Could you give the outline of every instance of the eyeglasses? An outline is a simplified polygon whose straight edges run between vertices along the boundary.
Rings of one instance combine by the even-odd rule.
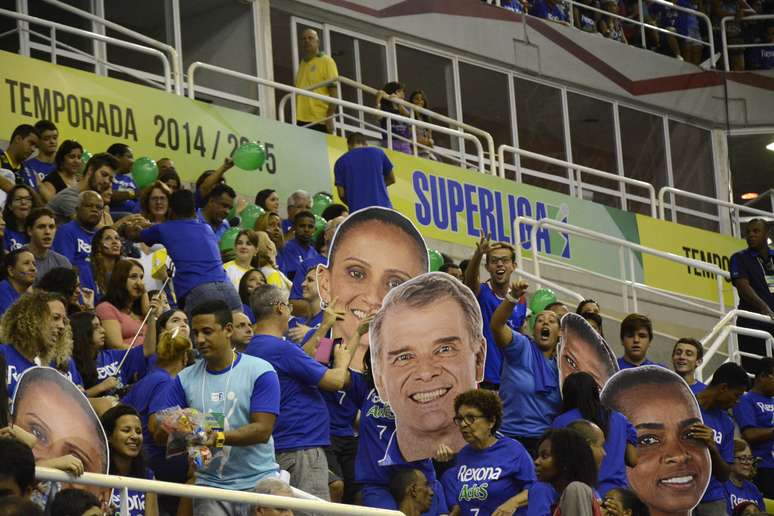
[[[489,259],[488,258],[487,263],[496,265],[499,264],[505,264],[512,263],[512,258],[510,257],[493,257]]]
[[[760,458],[755,457],[751,456],[742,456],[738,457],[735,457],[734,460],[735,463],[746,464],[756,464],[760,462]]]
[[[475,415],[469,414],[464,416],[456,416],[452,418],[453,421],[456,426],[462,426],[463,421],[469,426],[474,424],[476,420],[481,418],[485,418],[487,416],[479,415]]]
[[[24,203],[32,203],[32,197],[17,197],[12,201],[15,203],[21,204]]]

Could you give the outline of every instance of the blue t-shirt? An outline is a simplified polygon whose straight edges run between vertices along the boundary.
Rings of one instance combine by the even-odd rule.
[[[242,307],[243,313],[247,316],[251,323],[251,324],[255,324],[255,316],[251,308],[247,304],[243,303]]]
[[[290,279],[295,281],[296,274],[304,275],[306,271],[302,267],[303,262],[307,260],[319,260],[322,264],[324,260],[311,243],[306,248],[294,238],[286,242],[284,246],[277,255],[277,264],[280,270]]]
[[[293,341],[292,339],[288,339],[300,346],[304,346],[319,328],[323,319],[324,312],[322,310],[308,320],[298,317],[292,317],[288,324],[288,328],[290,329],[302,324],[310,327],[310,330],[298,341]]]
[[[551,516],[555,505],[559,499],[559,494],[552,485],[542,482],[535,482],[529,489],[528,497],[527,516]]]
[[[148,245],[160,243],[164,246],[175,265],[176,271],[173,281],[176,294],[179,299],[183,299],[188,292],[195,287],[209,282],[229,282],[222,263],[217,241],[211,227],[196,219],[169,220],[142,230],[140,240]]]
[[[507,437],[500,437],[492,446],[483,450],[478,450],[469,445],[464,446],[457,455],[454,465],[443,474],[442,482],[446,498],[447,507],[459,506],[463,516],[475,516],[493,513],[499,506],[519,492],[530,487],[536,481],[534,464],[526,449],[518,442]],[[526,508],[521,508],[516,514],[526,514]]]
[[[749,481],[744,480],[741,487],[737,486],[730,480],[723,483],[727,504],[727,508],[728,514],[732,514],[734,509],[743,502],[754,502],[761,511],[765,511],[765,504],[761,492],[756,485]]]
[[[409,468],[420,470],[425,476],[433,492],[433,496],[430,509],[422,515],[434,516],[448,513],[443,487],[437,479],[432,460],[426,459],[408,462],[403,457],[398,445],[396,433],[394,430],[389,438],[385,453],[375,469],[378,475],[378,480],[364,488],[364,505],[373,507],[397,510],[397,505],[388,488],[391,478],[397,470]]]
[[[637,367],[641,366],[652,365],[656,366],[665,367],[663,364],[657,363],[650,360],[646,358],[642,363],[638,366],[626,360],[624,356],[617,358],[617,362],[620,370],[628,369]]]
[[[372,206],[379,206],[392,209],[392,205],[388,196],[386,180],[394,167],[383,150],[379,148],[366,146],[352,149],[338,159],[334,166],[334,185],[344,187],[346,195],[346,203],[349,207],[350,212]]]
[[[601,463],[598,475],[597,490],[603,496],[611,489],[619,487],[626,488],[628,484],[626,472],[625,455],[627,444],[637,445],[637,431],[623,414],[611,410],[604,447],[606,454]],[[574,421],[584,418],[578,409],[573,409],[558,416],[552,424],[552,428],[564,428]]]
[[[536,393],[536,381],[533,369],[532,353],[531,346],[537,346],[532,339],[514,331],[512,340],[504,350],[504,362],[499,393],[503,403],[503,422],[501,428],[503,433],[512,437],[521,437],[536,438],[541,436],[550,426],[561,407],[561,400],[558,384],[558,371],[555,359],[544,359],[551,378],[546,379],[557,387]]]
[[[487,343],[484,377],[484,381],[496,384],[500,384],[500,377],[502,370],[502,351],[496,343],[489,324],[492,316],[502,301],[492,290],[487,283],[481,283],[477,299],[481,310],[484,323],[483,328],[483,333]],[[527,306],[525,302],[520,301],[514,308],[507,321],[507,325],[514,331],[519,331],[526,317]]]
[[[219,242],[225,232],[231,227],[228,220],[224,219],[217,228],[212,227],[206,219],[203,214],[201,209],[196,212],[198,220],[204,224],[210,226],[218,242]]]
[[[116,174],[112,184],[112,190],[124,192],[130,191],[135,192],[137,191],[137,187],[130,173],[123,174]],[[112,212],[124,212],[133,213],[137,211],[138,205],[136,201],[128,199],[120,202],[111,202],[110,206]]]
[[[17,231],[6,227],[3,238],[5,250],[9,252],[23,247],[29,243],[29,238],[27,234],[22,232]]]
[[[144,516],[145,512],[145,492],[129,489],[127,492],[127,501],[129,513],[130,516]],[[113,489],[111,492],[111,503],[114,507],[119,508],[121,501],[121,489]],[[152,470],[146,468],[144,479],[150,480],[154,480],[155,478]],[[111,474],[118,474],[114,472],[111,472]]]
[[[56,171],[56,164],[44,162],[35,157],[24,162],[24,166],[35,173],[37,184],[41,184],[46,176]],[[28,185],[34,188],[37,187],[34,185]]]
[[[556,21],[568,22],[569,20],[567,13],[557,4],[549,7],[546,0],[536,0],[532,7],[531,12],[532,15],[540,18]]]
[[[67,372],[63,373],[71,382],[80,387],[84,387],[84,383],[81,375],[77,367],[73,358],[69,358],[67,366]],[[56,369],[55,365],[52,361],[51,367]]]
[[[246,353],[265,360],[273,366],[277,373],[281,389],[280,410],[274,429],[275,451],[280,452],[326,446],[330,445],[329,419],[327,407],[322,397],[318,385],[328,369],[305,353],[302,349],[290,342],[270,335],[255,335],[246,349]]]
[[[143,447],[150,459],[156,459],[165,457],[165,448],[158,446],[148,428],[148,422],[150,415],[150,406],[153,399],[162,395],[167,386],[173,381],[173,377],[165,370],[161,368],[155,368],[133,386],[121,401],[121,402],[135,408],[140,416],[143,432]]]
[[[7,376],[7,389],[9,398],[13,397],[19,379],[23,372],[30,368],[35,367],[37,364],[29,360],[16,350],[13,346],[6,344],[0,344],[0,354],[3,354],[6,360],[7,368],[6,374]]]
[[[753,391],[747,391],[733,409],[734,418],[741,432],[749,428],[774,428],[774,399]],[[764,469],[774,469],[774,439],[750,445],[753,456],[762,459],[758,467]]]
[[[209,371],[204,360],[199,360],[193,365],[182,370],[175,379],[167,385],[162,394],[151,399],[149,413],[153,414],[161,410],[176,406],[183,408],[192,407],[205,414],[211,414],[217,419],[223,418],[225,431],[237,429],[249,424],[253,413],[279,414],[280,388],[276,373],[269,363],[261,359],[237,352],[233,365],[218,371]],[[225,446],[220,453],[216,453],[208,466],[197,471],[196,484],[235,490],[251,490],[259,479],[278,474],[278,466],[275,461],[273,438],[269,438],[268,442],[239,447]]]
[[[56,233],[53,244],[53,250],[59,253],[69,260],[72,265],[78,269],[81,286],[87,288],[97,291],[96,282],[93,275],[90,259],[91,249],[91,243],[96,231],[91,231],[84,229],[76,219],[58,227]]]
[[[758,252],[748,248],[733,254],[730,260],[729,270],[732,282],[739,279],[747,279],[750,285],[758,296],[771,308],[774,309],[774,294],[769,289],[767,285],[765,276],[774,274],[774,250],[768,248],[768,254],[764,257]],[[758,308],[745,301],[741,295],[738,308],[746,311],[758,312]]]
[[[703,421],[705,425],[713,429],[715,442],[722,459],[731,464],[734,460],[733,444],[734,436],[734,421],[728,416],[726,412],[719,409],[706,410],[700,407]],[[710,482],[701,501],[703,503],[725,499],[725,493],[723,485],[713,473],[710,478]]]
[[[706,384],[702,382],[697,380],[689,386],[689,387],[695,396],[707,388]]]
[[[774,69],[774,46],[769,46],[767,47],[760,47],[751,49],[747,49],[752,52],[752,61],[756,63],[758,69],[765,70]]]
[[[143,346],[134,346],[129,352],[120,372],[120,378],[123,385],[129,385],[139,380],[145,376],[146,372],[146,361]],[[96,360],[98,383],[111,376],[115,376],[118,371],[118,367],[126,352],[124,349],[104,349],[98,352]]]
[[[21,295],[10,283],[8,280],[0,281],[0,316],[8,310],[8,309]]]
[[[346,390],[333,392],[331,391],[322,391],[322,395],[326,403],[330,420],[330,435],[340,437],[351,437],[355,436],[354,428],[353,426],[359,407],[355,402],[348,394]]]

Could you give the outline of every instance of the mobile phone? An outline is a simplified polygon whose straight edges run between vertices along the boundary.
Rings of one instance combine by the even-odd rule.
[[[333,354],[333,350],[335,346],[341,344],[343,340],[342,338],[337,338],[333,339],[327,338],[321,338],[315,354],[315,360],[332,368]]]

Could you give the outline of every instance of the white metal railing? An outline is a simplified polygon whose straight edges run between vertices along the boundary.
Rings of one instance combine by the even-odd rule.
[[[408,124],[413,124],[418,127],[462,138],[472,142],[476,147],[478,159],[478,168],[481,172],[485,172],[485,162],[483,146],[478,138],[470,134],[440,126],[419,120],[414,120],[404,116],[361,105],[348,101],[320,94],[247,74],[197,61],[191,64],[187,70],[187,93],[189,98],[195,98],[195,72],[199,69],[204,69],[225,75],[241,79],[278,90],[293,93],[297,95],[305,96],[374,116],[383,117]],[[284,113],[280,111],[280,121],[284,122]]]
[[[626,185],[631,185],[647,190],[650,201],[651,216],[655,218],[657,211],[656,193],[653,185],[647,182],[603,171],[589,167],[546,156],[507,145],[500,145],[498,149],[498,159],[500,166],[501,177],[504,177],[505,153],[508,152],[523,157],[566,168],[568,172],[568,183],[571,193],[575,191],[577,197],[582,198],[583,186],[582,174],[584,173],[616,182],[622,188]],[[522,168],[520,160],[516,160],[516,182],[521,183],[522,174],[531,174],[530,170]],[[626,209],[623,203],[624,193],[620,193],[622,200],[622,209]]]
[[[745,203],[745,206],[752,207],[757,204],[758,205],[763,205],[764,201],[768,201],[766,208],[771,210],[771,213],[774,214],[774,188],[771,188],[766,191],[760,194],[754,199],[750,200]],[[747,222],[747,218],[742,218],[742,222]]]
[[[391,510],[341,504],[327,502],[317,499],[304,499],[262,494],[200,486],[93,473],[84,473],[78,478],[56,469],[36,467],[36,481],[53,481],[96,486],[121,490],[122,508],[126,508],[127,490],[150,492],[178,497],[208,499],[275,508],[285,508],[299,511],[336,516],[402,516],[401,512]],[[130,514],[122,511],[121,516]]]
[[[659,189],[658,198],[659,213],[658,218],[666,220],[665,214],[667,203],[665,198],[667,194],[672,194],[672,201],[669,205],[672,212],[672,221],[676,223],[675,213],[676,209],[673,204],[678,196],[701,201],[712,204],[718,207],[724,207],[730,209],[732,236],[741,237],[740,212],[745,212],[760,216],[770,220],[774,219],[774,213],[765,211],[742,204],[722,200],[672,187],[666,186]],[[719,215],[715,220],[720,220]]]
[[[522,252],[521,225],[525,224],[531,227],[528,243],[532,252],[532,260],[535,275],[540,279],[540,259],[537,247],[537,231],[541,228],[548,228],[613,245],[618,248],[618,256],[620,280],[622,287],[622,299],[625,311],[629,311],[629,288],[631,290],[634,312],[638,311],[637,289],[644,290],[657,294],[662,294],[661,290],[636,282],[635,253],[649,254],[663,259],[709,272],[714,274],[717,284],[718,308],[711,313],[726,313],[723,290],[724,280],[730,278],[729,273],[712,264],[647,247],[591,230],[549,219],[534,219],[529,217],[517,216],[514,220],[514,226],[518,241],[516,246],[517,258],[521,264]],[[665,294],[676,299],[690,296],[672,293]],[[610,279],[617,280],[609,276],[605,276]],[[628,251],[628,264],[626,257]]]
[[[639,19],[630,18],[616,13],[612,13],[600,8],[585,4],[575,0],[563,0],[562,3],[569,6],[568,12],[569,24],[574,27],[574,15],[573,8],[585,9],[599,14],[617,19],[624,23],[637,25],[640,29],[641,47],[646,48],[646,38],[645,33],[646,29],[662,33],[671,36],[693,42],[709,48],[710,60],[710,66],[714,68],[715,58],[715,52],[713,30],[711,20],[705,13],[664,0],[638,0]],[[707,41],[680,34],[676,32],[645,22],[643,12],[644,3],[658,4],[670,9],[685,13],[700,19],[706,24],[708,37]],[[486,0],[486,3],[500,7],[500,0]]]
[[[729,55],[728,48],[747,48],[770,47],[774,50],[774,44],[770,43],[756,43],[728,44],[727,39],[727,31],[726,26],[729,20],[735,20],[736,23],[749,22],[753,22],[763,20],[774,20],[774,14],[755,14],[751,15],[746,15],[740,18],[736,18],[735,16],[728,16],[721,19],[721,39],[723,50],[723,55],[725,70],[730,71]]]
[[[416,113],[424,115],[431,119],[455,128],[461,131],[471,133],[483,139],[489,156],[491,175],[497,175],[497,164],[495,160],[495,143],[491,134],[481,129],[428,109],[423,108],[403,99],[389,99],[394,103],[404,107],[411,113],[411,118],[416,119]],[[380,90],[344,76],[339,77],[310,86],[303,89],[314,90],[332,84],[346,85],[362,92],[376,96]],[[416,156],[418,147],[417,142],[416,125],[411,124],[412,134],[411,139],[413,152]],[[292,98],[292,94],[285,94],[279,103],[278,109],[283,115],[288,100]],[[342,88],[338,87],[337,92],[338,98],[342,100]],[[292,109],[292,123],[296,124],[295,115],[295,109]],[[388,131],[387,139],[391,137],[391,131]],[[464,147],[460,152],[464,154]]]
[[[131,37],[153,48],[169,54],[169,58],[172,68],[172,79],[174,83],[174,91],[179,95],[183,95],[182,59],[176,48],[139,32],[130,29],[84,10],[78,8],[59,0],[42,0],[51,5],[52,5],[117,32]]]
[[[745,352],[739,351],[735,335],[744,335],[759,338],[765,341],[766,356],[772,357],[772,350],[774,346],[774,337],[768,332],[750,328],[741,327],[735,324],[738,317],[754,320],[758,322],[768,323],[774,326],[774,321],[769,317],[758,313],[735,309],[724,315],[701,341],[705,349],[703,361],[696,371],[697,378],[702,381],[702,371],[716,354],[725,354],[727,357],[726,361],[734,361],[739,363],[741,355],[753,358],[761,358],[760,356]],[[723,353],[724,342],[727,347],[727,351]]]
[[[48,27],[50,31],[59,31],[84,37],[93,40],[125,48],[146,54],[158,57],[162,63],[164,76],[165,91],[172,92],[172,82],[170,62],[166,55],[160,50],[129,42],[119,39],[68,26],[63,24],[4,9],[0,9],[0,16],[5,16],[24,22]],[[55,41],[55,36],[53,33],[50,38]],[[19,31],[25,31],[26,29],[20,27]],[[56,54],[53,53],[53,42],[52,45],[52,56]]]

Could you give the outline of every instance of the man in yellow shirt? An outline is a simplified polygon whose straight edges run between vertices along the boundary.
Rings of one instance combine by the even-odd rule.
[[[312,29],[306,29],[302,34],[302,44],[304,56],[300,63],[296,80],[296,88],[306,88],[338,77],[338,72],[335,62],[331,57],[319,51],[319,38],[317,32]],[[316,130],[329,133],[333,133],[333,121],[332,116],[335,112],[337,105],[304,96],[296,96],[296,114],[297,124]],[[312,90],[316,93],[333,97],[337,97],[337,85],[334,83]]]

